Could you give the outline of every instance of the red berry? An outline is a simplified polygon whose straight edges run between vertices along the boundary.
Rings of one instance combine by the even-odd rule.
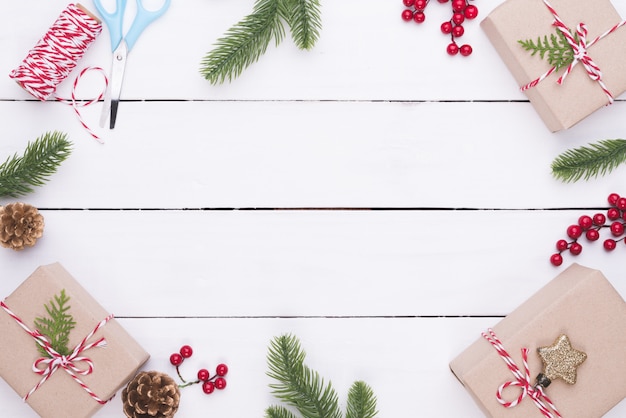
[[[570,248],[569,250],[572,255],[579,255],[582,251],[582,245],[577,242],[570,244]]]
[[[616,247],[616,241],[612,239],[606,239],[604,242],[604,247],[607,251],[611,251],[615,249]]]
[[[600,235],[597,229],[590,229],[586,231],[586,238],[590,241],[595,241],[599,239]]]
[[[555,266],[559,266],[562,264],[563,260],[562,256],[561,255],[557,253],[558,254],[553,254],[550,258],[550,260],[551,264]]]
[[[567,234],[570,238],[575,239],[579,238],[582,234],[582,228],[578,225],[570,225],[567,229]]]
[[[466,56],[470,56],[473,51],[472,47],[470,45],[466,44],[465,44],[460,47],[460,51],[461,55]]]
[[[461,25],[456,25],[458,26],[454,26],[452,30],[452,33],[454,37],[461,37],[464,33],[464,27]]]
[[[621,215],[618,209],[616,208],[609,208],[607,211],[607,215],[608,219],[613,220],[614,220],[618,219]]]
[[[415,1],[416,0],[403,0],[403,4],[407,7],[412,7],[414,5]]]
[[[621,236],[624,232],[624,226],[621,222],[617,221],[611,224],[610,229],[612,234],[617,237]]]
[[[616,203],[616,207],[621,210],[626,210],[626,198],[619,198]]]
[[[593,222],[592,218],[586,215],[584,215],[580,217],[578,221],[578,225],[584,230],[586,230],[592,227],[593,226]]]
[[[452,56],[457,54],[459,52],[459,48],[457,44],[455,43],[450,43],[447,47],[447,53]]]
[[[459,25],[463,23],[465,19],[465,16],[461,13],[454,13],[452,17],[452,22],[456,24],[457,25]]]
[[[406,21],[411,21],[413,18],[413,12],[410,10],[409,9],[405,9],[402,13],[402,19]]]
[[[452,0],[452,8],[454,12],[461,12],[465,9],[466,5],[466,1],[464,0]]]
[[[427,5],[427,1],[425,0],[415,0],[414,3],[415,8],[419,11],[423,11],[426,7]]]
[[[175,366],[179,366],[184,361],[183,356],[182,356],[178,353],[173,353],[170,357],[170,363]]]
[[[568,243],[566,240],[562,239],[556,242],[556,249],[561,252],[567,249],[568,247]]]
[[[215,388],[221,390],[225,388],[227,384],[226,380],[222,377],[217,377],[219,378],[215,379]]]
[[[595,214],[593,218],[593,223],[597,226],[602,226],[606,222],[606,218],[604,214],[600,213],[596,214]]]
[[[226,364],[219,364],[216,368],[216,374],[221,377],[225,376],[228,372],[228,368]]]
[[[198,380],[203,381],[208,381],[210,377],[210,374],[208,370],[206,369],[200,369],[197,374],[197,376]]]
[[[465,17],[468,19],[473,19],[477,17],[478,15],[478,9],[476,6],[472,5],[469,5],[465,8],[464,13]]]
[[[188,345],[185,345],[181,347],[179,351],[182,357],[187,358],[191,357],[193,353],[193,352],[192,348]]]
[[[451,22],[447,21],[441,24],[441,29],[442,33],[446,34],[450,34],[452,31],[453,26]]]
[[[202,385],[202,389],[205,394],[210,394],[214,391],[215,387],[215,385],[213,382],[209,381],[205,381]]]
[[[414,14],[413,19],[416,23],[423,23],[425,20],[426,16],[423,12],[419,12],[419,11]]]
[[[616,193],[611,193],[608,197],[608,203],[612,206],[616,206],[617,202],[620,198],[620,196]]]

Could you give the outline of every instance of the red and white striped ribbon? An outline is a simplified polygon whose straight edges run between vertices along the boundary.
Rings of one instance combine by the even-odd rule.
[[[488,332],[483,332],[482,335],[493,346],[514,376],[516,380],[506,382],[499,386],[496,395],[498,402],[506,408],[511,408],[516,406],[523,401],[526,396],[530,397],[543,416],[547,418],[563,418],[556,407],[546,395],[541,386],[533,386],[531,380],[528,363],[528,348],[521,348],[524,371],[522,372],[508,353],[492,329],[488,329]],[[503,398],[503,392],[506,388],[514,386],[521,387],[521,394],[515,399],[508,401]]]
[[[107,324],[113,318],[113,314],[108,316],[97,324],[95,328],[75,347],[69,355],[62,355],[55,351],[46,337],[39,330],[32,331],[28,327],[19,317],[8,308],[4,301],[0,301],[0,305],[9,316],[14,319],[21,328],[34,338],[37,344],[43,348],[50,358],[43,357],[36,360],[32,366],[32,370],[43,377],[24,397],[24,402],[46,382],[59,367],[65,370],[72,378],[77,383],[96,401],[101,404],[107,403],[110,399],[104,400],[97,396],[78,376],[92,374],[94,366],[92,360],[87,357],[81,356],[83,352],[95,347],[101,348],[106,346],[106,340],[102,337],[93,342],[88,342],[98,330]],[[83,368],[79,367],[76,363],[84,363]]]
[[[577,64],[579,62],[583,65],[587,73],[592,80],[597,82],[607,97],[609,105],[614,102],[614,97],[602,79],[602,72],[599,67],[592,59],[587,52],[588,48],[626,24],[626,20],[621,21],[600,35],[588,42],[586,38],[588,33],[585,23],[580,23],[577,25],[576,32],[578,36],[578,43],[572,35],[568,26],[562,21],[557,12],[547,0],[542,0],[554,18],[553,24],[563,35],[572,49],[574,58],[565,70],[563,74],[556,82],[561,85],[565,80],[567,76]],[[524,91],[535,86],[556,71],[556,67],[552,67],[538,78],[521,87],[521,90]]]
[[[102,31],[102,24],[78,5],[70,4],[60,15],[43,37],[39,40],[20,65],[8,75],[38,100],[44,101],[51,97],[58,101],[69,104],[73,107],[78,119],[81,124],[94,139],[99,140],[98,136],[88,127],[79,111],[79,107],[87,106],[103,98],[108,84],[106,74],[102,68],[96,67],[89,67],[81,71],[75,79],[70,99],[64,99],[56,96],[55,92],[58,85],[64,81],[75,68],[78,62],[83,56],[88,48]],[[76,98],[76,90],[78,82],[85,73],[92,70],[98,71],[103,75],[105,82],[105,88],[97,97],[86,102],[79,102]]]

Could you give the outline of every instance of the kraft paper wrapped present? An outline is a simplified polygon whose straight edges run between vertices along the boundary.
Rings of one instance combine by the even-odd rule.
[[[554,378],[543,391],[564,418],[586,418],[601,417],[626,396],[626,303],[600,271],[573,264],[493,327],[493,331],[512,360],[524,375],[524,369],[521,349],[528,348],[527,360],[531,384],[535,385],[537,376],[544,371],[543,361],[538,352],[539,347],[552,347],[559,336],[566,335],[573,350],[587,354],[585,360],[573,369],[575,373],[575,384],[570,384],[561,378]],[[496,396],[500,385],[517,380],[497,350],[487,339],[477,334],[477,340],[450,363],[451,370],[471,395],[488,418],[541,418],[545,416],[529,396],[525,397],[517,406],[507,408],[500,403]],[[509,386],[502,391],[502,402],[517,400],[521,393],[521,386]]]
[[[108,319],[110,315],[59,263],[40,267],[3,301],[0,316],[0,376],[23,398],[40,383],[38,388],[28,396],[27,403],[43,418],[83,418],[92,416],[102,405],[87,392],[86,388],[103,401],[109,400],[136,372],[147,360],[149,355],[121,326],[115,319]],[[92,332],[97,331],[84,342],[88,344],[104,340],[106,347],[88,347],[77,356],[89,358],[94,367],[92,373],[85,375],[74,372],[83,384],[85,389],[61,367],[52,373],[46,381],[40,384],[43,377],[32,370],[36,361],[44,356],[38,351],[35,338],[21,326],[19,321],[34,333],[36,329],[34,324],[35,318],[50,318],[45,307],[51,307],[51,300],[60,295],[62,290],[69,299],[66,306],[75,323],[75,327],[70,331],[68,349],[73,350]],[[76,369],[88,369],[88,363],[77,358],[73,360]],[[47,363],[39,361],[37,368],[45,370]]]
[[[552,66],[537,53],[533,56],[520,45],[519,41],[544,39],[545,36],[556,35],[555,18],[543,0],[508,0],[496,8],[481,22],[481,26],[520,87],[532,82],[547,72]],[[561,84],[557,84],[557,80],[565,72],[565,68],[560,69],[524,92],[548,128],[553,132],[569,128],[590,114],[608,104],[609,98],[598,81],[593,81],[579,60]],[[622,19],[609,0],[549,0],[549,4],[573,34],[580,22],[584,23],[588,31],[586,38],[588,42],[619,24]],[[599,68],[602,74],[601,81],[615,99],[626,90],[626,28],[622,26],[587,48],[587,54]]]

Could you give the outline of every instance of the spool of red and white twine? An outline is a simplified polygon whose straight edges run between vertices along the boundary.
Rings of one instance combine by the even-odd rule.
[[[45,101],[52,97],[56,100],[72,106],[81,124],[93,138],[100,141],[99,137],[92,131],[84,121],[78,108],[90,105],[102,99],[108,83],[106,75],[103,69],[99,67],[87,67],[79,72],[74,81],[70,99],[59,98],[55,93],[58,85],[62,83],[76,67],[78,62],[102,31],[102,22],[80,5],[70,4],[60,15],[43,37],[39,40],[20,65],[10,73],[10,77],[38,100]],[[97,71],[103,75],[105,82],[105,87],[98,97],[87,101],[77,101],[76,96],[76,90],[79,80],[87,71]]]

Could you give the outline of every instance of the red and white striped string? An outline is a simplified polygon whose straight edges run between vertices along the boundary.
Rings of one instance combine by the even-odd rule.
[[[72,106],[80,123],[93,138],[100,141],[99,137],[93,132],[85,122],[78,108],[91,105],[103,98],[108,82],[105,71],[99,67],[88,67],[82,70],[74,81],[70,99],[58,98],[55,93],[58,85],[62,83],[76,67],[78,62],[83,56],[88,48],[102,31],[102,23],[79,6],[70,3],[60,15],[43,37],[39,40],[20,65],[8,75],[38,100],[44,101],[51,97],[58,101]],[[87,71],[98,71],[104,78],[105,86],[102,92],[95,98],[85,102],[79,102],[76,98],[76,90],[79,81]]]
[[[564,36],[569,45],[572,49],[574,58],[557,81],[559,85],[563,83],[568,75],[577,64],[579,62],[583,65],[587,73],[592,80],[597,82],[607,97],[609,106],[615,101],[612,93],[607,87],[602,79],[602,72],[598,66],[587,53],[587,50],[597,42],[614,32],[626,24],[626,20],[621,21],[600,35],[588,42],[586,38],[588,32],[585,24],[581,22],[577,25],[576,32],[578,36],[578,42],[572,35],[568,26],[563,22],[554,8],[547,0],[542,0],[554,18],[553,24]],[[538,78],[521,87],[521,90],[524,91],[535,86],[556,71],[556,67],[552,67]]]
[[[36,360],[32,367],[32,371],[42,376],[41,380],[23,397],[24,402],[46,382],[59,367],[65,370],[72,378],[77,383],[96,401],[101,404],[107,403],[110,399],[104,400],[97,396],[77,375],[88,375],[92,373],[94,366],[92,360],[87,357],[81,355],[83,352],[95,347],[101,348],[106,346],[106,340],[102,337],[93,342],[88,342],[98,330],[107,324],[113,318],[113,314],[108,316],[97,324],[95,328],[75,347],[69,355],[62,355],[55,351],[46,337],[37,330],[33,331],[14,313],[7,306],[4,301],[0,301],[0,305],[9,316],[15,320],[20,327],[35,339],[36,343],[44,349],[50,358],[43,357]],[[84,363],[83,368],[79,367],[76,363]]]
[[[516,406],[523,401],[526,396],[529,396],[545,418],[563,418],[556,407],[546,395],[541,385],[533,386],[531,380],[528,363],[528,348],[521,348],[524,372],[521,371],[507,351],[492,329],[488,329],[488,332],[483,332],[482,336],[491,343],[516,379],[515,380],[506,382],[499,387],[496,393],[496,397],[499,403],[506,408],[511,408]],[[503,392],[507,387],[516,386],[521,388],[521,394],[515,399],[508,401],[503,398]]]

